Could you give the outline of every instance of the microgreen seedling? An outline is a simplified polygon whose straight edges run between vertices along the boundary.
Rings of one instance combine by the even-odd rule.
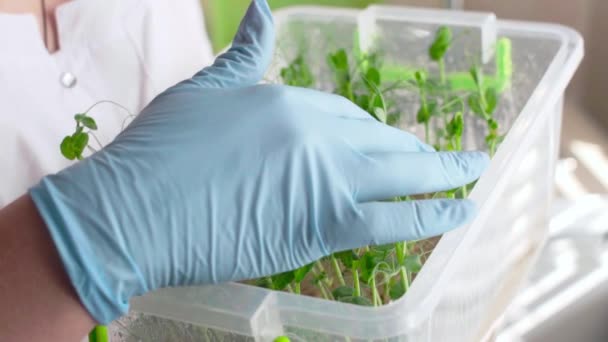
[[[333,53],[328,54],[327,58],[330,69],[333,72],[336,88],[335,92],[345,97],[353,102],[356,102],[353,94],[351,72],[346,50],[341,49]]]
[[[450,47],[452,40],[452,34],[451,29],[445,26],[441,26],[436,33],[435,39],[429,48],[429,55],[432,60],[437,62],[439,66],[440,78],[441,84],[446,84],[445,65],[444,57]]]
[[[104,103],[109,103],[119,107],[127,113],[124,121],[123,122],[123,126],[127,119],[135,117],[127,108],[113,101],[103,100],[95,103],[85,111],[74,115],[75,124],[75,131],[70,135],[65,136],[60,145],[60,152],[67,160],[79,160],[83,159],[84,150],[87,148],[93,152],[94,152],[103,147],[101,143],[94,133],[98,128],[96,121],[89,114],[90,111],[97,106]],[[89,143],[91,136],[97,143],[97,148],[93,147]]]
[[[429,130],[431,117],[437,114],[437,104],[436,100],[427,98],[427,85],[428,87],[426,71],[422,70],[415,71],[415,84],[418,89],[420,102],[420,106],[416,118],[418,123],[424,125],[425,137],[425,142],[428,144],[430,140],[430,135]]]
[[[303,87],[311,87],[315,84],[315,79],[308,65],[304,62],[304,58],[302,55],[298,55],[293,61],[293,62],[286,67],[280,70],[280,74],[284,84],[292,86]]]
[[[89,142],[89,133],[92,131],[97,130],[97,125],[94,119],[86,115],[86,112],[81,114],[76,114],[74,117],[76,124],[75,132],[72,134],[65,137],[60,144],[60,151],[64,157],[70,160],[79,159],[77,160],[83,159],[83,153]]]
[[[486,143],[489,149],[490,155],[493,156],[496,150],[498,144],[502,141],[502,137],[498,132],[499,127],[497,122],[493,116],[498,104],[498,94],[495,88],[485,86],[484,81],[483,73],[478,65],[473,65],[470,70],[470,74],[475,84],[477,92],[470,94],[467,100],[469,106],[473,113],[474,113],[486,121],[489,132],[486,137]]]

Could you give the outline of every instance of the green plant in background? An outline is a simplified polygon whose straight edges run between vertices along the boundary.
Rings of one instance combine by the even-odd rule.
[[[75,114],[74,119],[76,124],[74,133],[64,137],[60,145],[60,151],[63,156],[69,160],[79,160],[83,159],[83,152],[88,148],[91,152],[95,152],[99,148],[103,147],[102,143],[98,139],[94,132],[99,128],[94,118],[88,114],[97,106],[104,103],[109,103],[117,106],[128,113],[123,122],[122,129],[128,119],[135,117],[127,108],[113,101],[103,100],[95,103],[84,112]],[[96,142],[97,147],[93,147],[89,143],[91,136]]]
[[[347,54],[345,50],[341,49],[333,53],[328,54],[327,59],[330,69],[333,73],[335,85],[335,89],[334,92],[354,102],[356,102],[353,90],[353,86],[351,76],[351,72]]]
[[[288,67],[281,69],[281,77],[286,85],[301,87],[311,87],[315,82],[314,77],[310,69],[301,56],[298,56]]]
[[[436,33],[435,40],[429,48],[429,55],[432,60],[437,62],[439,66],[440,81],[443,86],[446,82],[445,67],[444,57],[452,42],[452,34],[451,30],[447,27],[440,27]]]
[[[496,150],[498,144],[502,141],[502,137],[498,133],[498,124],[493,116],[498,104],[498,95],[496,89],[492,87],[487,87],[484,83],[484,78],[483,73],[478,65],[473,65],[470,70],[471,76],[475,83],[476,88],[476,92],[470,94],[467,100],[470,108],[477,115],[486,120],[489,131],[486,137],[486,141],[491,156],[493,156]]]
[[[438,105],[437,101],[433,99],[429,99],[427,96],[429,85],[427,81],[426,71],[422,70],[415,71],[415,86],[417,87],[419,96],[420,103],[420,107],[417,113],[416,119],[418,124],[424,124],[424,138],[426,143],[429,144],[430,142],[430,129],[429,129],[432,117],[438,115]]]
[[[86,114],[86,112],[77,114],[74,117],[76,124],[75,132],[71,135],[65,137],[61,143],[60,148],[63,156],[70,160],[78,159],[79,160],[83,159],[83,151],[88,147],[89,138],[93,131],[97,130],[97,125],[94,119]]]

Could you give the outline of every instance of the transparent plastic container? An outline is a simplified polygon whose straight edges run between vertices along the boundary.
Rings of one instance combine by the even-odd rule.
[[[583,56],[583,41],[577,32],[559,25],[497,20],[493,14],[383,6],[371,6],[364,10],[349,10],[314,7],[295,7],[276,12],[278,39],[276,60],[267,77],[271,81],[276,79],[277,71],[303,50],[316,75],[323,75],[326,53],[340,47],[349,49],[358,43],[363,50],[374,45],[383,51],[387,62],[402,66],[434,68],[426,54],[438,26],[445,25],[451,27],[457,40],[446,59],[447,69],[468,70],[471,60],[485,63],[484,70],[499,76],[508,66],[494,64],[497,39],[509,38],[511,47],[512,74],[496,116],[503,130],[510,129],[487,170],[469,196],[481,206],[478,216],[471,224],[443,236],[405,296],[390,304],[376,308],[358,306],[268,290],[235,283],[213,286],[164,290],[133,300],[131,314],[114,323],[112,329],[115,340],[136,341],[271,341],[284,334],[294,341],[477,341],[491,337],[493,328],[518,289],[546,236],[549,205],[553,194],[553,177],[559,146],[564,91]],[[466,149],[483,148],[485,130],[471,122],[466,124],[463,144]],[[403,128],[413,130],[414,114],[404,115]],[[412,113],[412,102],[405,99],[402,105],[407,113]]]

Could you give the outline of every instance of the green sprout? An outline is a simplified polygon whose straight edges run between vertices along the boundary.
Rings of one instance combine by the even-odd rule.
[[[452,42],[452,33],[450,29],[446,26],[442,26],[436,31],[435,39],[429,48],[429,55],[432,60],[437,62],[439,66],[440,74],[440,81],[443,86],[446,82],[445,65],[444,57],[450,46]]]
[[[472,112],[486,121],[489,132],[485,139],[491,156],[495,154],[498,144],[502,141],[503,137],[498,132],[499,129],[498,124],[494,117],[494,114],[498,105],[498,94],[495,88],[491,87],[486,87],[484,83],[484,77],[483,73],[478,65],[473,65],[469,71],[476,87],[476,92],[469,95],[467,102]]]
[[[457,112],[454,116],[448,123],[446,126],[446,131],[447,135],[446,138],[448,142],[447,146],[447,150],[452,151],[462,151],[462,137],[464,126],[464,121],[463,117],[462,112]]]
[[[347,53],[343,48],[333,53],[328,54],[327,57],[328,64],[333,74],[336,87],[335,91],[336,93],[345,97],[355,103],[355,99],[352,87],[352,81],[350,68]]]
[[[308,65],[304,62],[304,58],[302,55],[298,55],[288,67],[281,69],[280,74],[284,84],[292,86],[303,87],[307,88],[313,86],[315,82],[315,79]]]
[[[89,137],[91,132],[97,130],[97,125],[94,119],[85,113],[79,113],[74,116],[76,124],[75,132],[72,134],[65,137],[60,144],[60,151],[64,157],[70,160],[78,159],[79,160],[83,159],[83,151],[88,147]]]
[[[427,96],[427,92],[428,84],[426,71],[422,70],[415,71],[415,84],[418,89],[420,102],[420,106],[416,118],[417,122],[424,125],[425,137],[425,142],[428,144],[430,140],[430,136],[429,129],[430,125],[431,117],[437,115],[438,108],[438,104],[436,100],[431,99]]]
[[[99,105],[105,103],[109,103],[119,107],[127,113],[127,114],[123,122],[123,128],[128,119],[136,117],[127,108],[113,101],[105,100],[96,102],[92,105],[84,112],[75,114],[74,119],[76,124],[74,133],[70,135],[65,136],[60,144],[60,152],[67,160],[82,160],[84,151],[87,147],[90,151],[95,152],[103,146],[93,131],[98,131],[98,126],[94,118],[89,115],[89,112]],[[97,148],[93,147],[89,143],[91,136],[97,143]]]

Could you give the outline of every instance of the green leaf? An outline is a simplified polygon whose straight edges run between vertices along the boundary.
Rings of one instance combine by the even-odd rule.
[[[345,250],[347,251],[337,252],[339,253],[334,253],[334,256],[340,260],[345,267],[349,268],[349,269],[353,267],[353,263],[354,261],[359,259],[359,256],[352,250]]]
[[[479,94],[473,93],[467,98],[467,102],[469,107],[473,112],[474,113],[483,118],[485,118],[485,114],[482,108],[482,106],[480,102],[480,98]]]
[[[349,286],[340,286],[335,289],[332,292],[333,297],[337,300],[339,300],[342,298],[349,297],[353,297],[354,295],[354,288]]]
[[[348,303],[357,305],[366,306],[372,306],[372,304],[370,300],[364,297],[344,297],[339,299],[340,302]]]
[[[362,109],[366,111],[368,110],[369,102],[369,96],[364,94],[363,95],[359,95],[355,97],[355,103]]]
[[[406,256],[404,264],[408,271],[412,273],[418,273],[422,267],[422,264],[420,256],[421,255],[415,254],[411,255]]]
[[[479,66],[477,65],[473,65],[470,69],[470,74],[478,88],[481,88],[483,84],[483,75],[481,70]]]
[[[303,55],[299,55],[286,67],[281,69],[280,74],[284,84],[292,86],[303,87],[311,87],[314,83],[314,77],[310,69],[304,59]]]
[[[379,263],[384,261],[383,254],[385,253],[380,253],[370,250],[363,255],[361,259],[360,266],[361,271],[360,274],[361,278],[365,283],[369,283],[369,282],[374,275],[376,267]]]
[[[495,110],[497,106],[498,102],[498,95],[495,89],[493,88],[487,88],[485,94],[485,98],[487,107],[485,112],[489,114],[492,114]]]
[[[462,113],[461,112],[457,112],[447,125],[446,128],[447,131],[449,136],[454,137],[461,137],[463,132],[464,125]]]
[[[455,194],[456,194],[458,190],[461,190],[458,188],[456,189],[449,190],[445,192],[447,198],[455,198]]]
[[[436,101],[432,100],[426,103],[426,105],[422,104],[417,114],[417,122],[420,123],[426,123],[430,121],[431,116],[439,114],[438,109],[438,105]]]
[[[79,113],[74,116],[75,121],[88,128],[92,130],[97,130],[97,125],[94,119],[93,118],[82,113]]]
[[[496,131],[498,128],[498,123],[493,119],[488,119],[487,121],[488,127],[489,127],[491,131]]]
[[[400,298],[404,295],[406,291],[401,281],[399,281],[392,285],[389,290],[389,295],[392,300],[395,300]]]
[[[374,117],[379,121],[383,123],[386,123],[387,119],[387,115],[383,108],[379,107],[375,107],[374,110]]]
[[[452,33],[450,29],[445,26],[441,26],[436,33],[435,39],[431,45],[429,49],[429,55],[432,60],[437,61],[443,58],[445,54],[449,48],[451,44],[452,38]]]
[[[327,60],[330,68],[333,72],[336,86],[336,93],[337,93],[352,100],[352,89],[350,71],[348,60],[348,57],[344,49],[341,49],[334,53],[329,53],[327,56]]]
[[[72,135],[72,138],[73,146],[76,151],[85,149],[88,143],[89,139],[89,134],[85,132],[80,132]]]
[[[426,82],[426,72],[423,70],[417,70],[414,75],[417,83],[417,86],[421,88],[424,87],[424,86]]]
[[[334,71],[338,70],[342,71],[347,70],[349,70],[349,66],[347,52],[343,49],[341,49],[337,51],[338,52],[328,54],[328,59],[330,66]]]
[[[294,271],[287,271],[289,272],[285,272],[271,276],[272,284],[272,288],[275,290],[284,290],[295,278]]]
[[[71,137],[71,144],[73,153],[76,159],[82,159],[82,155],[84,151],[84,150],[88,144],[89,138],[89,134],[85,132],[76,132],[78,133],[74,133]]]
[[[426,123],[430,120],[430,113],[428,109],[428,107],[423,105],[424,106],[421,106],[417,113],[417,122],[421,124]]]
[[[324,272],[320,272],[319,274],[315,275],[315,276],[312,281],[314,285],[315,284],[319,284],[319,283],[327,278],[327,274]]]
[[[376,93],[372,98],[373,100],[371,104],[372,107],[386,108],[386,104],[383,96],[380,92],[380,90],[376,88],[377,92]]]
[[[373,67],[368,69],[365,75],[366,80],[370,83],[377,87],[381,86],[380,85],[380,75],[379,71],[375,68],[374,69]]]
[[[63,156],[69,160],[73,160],[77,157],[75,151],[74,153],[73,140],[71,136],[66,136],[62,141],[60,145],[60,150]]]
[[[310,272],[314,265],[314,263],[310,263],[310,264],[304,266],[294,271],[294,281],[297,282],[302,282],[303,280],[309,272]]]
[[[489,133],[486,137],[485,139],[488,144],[492,142],[497,140],[497,135],[494,133]]]
[[[290,67],[285,67],[287,68],[282,68],[280,72],[280,75],[284,84],[289,85],[294,85],[295,81],[295,77],[294,72]]]
[[[92,130],[97,130],[97,125],[95,121],[92,117],[84,117],[82,121],[82,125]]]

